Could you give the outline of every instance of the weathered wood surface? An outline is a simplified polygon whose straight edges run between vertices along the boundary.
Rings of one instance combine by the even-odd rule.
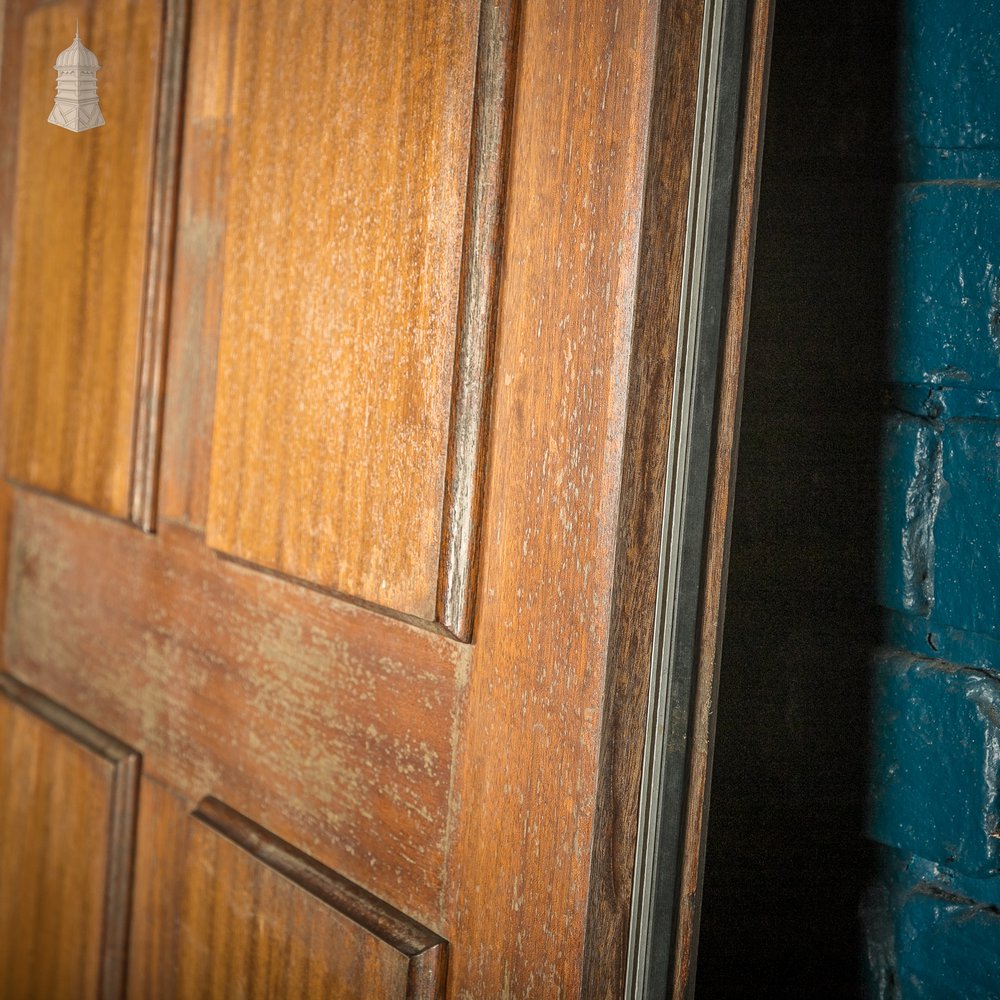
[[[439,920],[455,728],[467,666],[466,646],[223,560],[206,549],[200,536],[170,525],[153,538],[39,496],[19,496],[14,516],[6,654],[10,671],[128,741],[144,754],[145,769],[195,800],[213,793],[433,928]]]
[[[6,676],[0,675],[0,968],[0,994],[7,1000],[86,1000],[119,1000],[123,988],[139,759],[133,751]]]
[[[612,604],[603,728],[597,784],[585,951],[584,996],[619,996],[623,995],[629,935],[647,705],[669,429],[686,234],[692,142],[678,138],[693,135],[703,3],[664,5],[657,29],[657,64],[645,181],[635,322],[629,378],[629,406],[623,439],[621,500],[618,511],[617,548]]]
[[[620,980],[631,873],[649,634],[662,470],[687,177],[701,3],[539,1],[521,8],[491,0],[489,9],[437,0],[412,22],[351,2],[279,8],[275,1],[193,5],[171,324],[159,536],[150,539],[113,521],[16,491],[5,653],[10,670],[141,749],[156,802],[142,815],[137,892],[153,906],[184,907],[183,891],[154,883],[149,867],[187,851],[189,818],[160,781],[190,804],[212,794],[452,941],[449,997],[611,996]],[[504,96],[493,96],[486,137],[473,122],[477,26],[492,19],[519,39],[500,43],[492,84],[512,100],[509,167],[503,173]],[[459,267],[478,231],[489,263],[480,297],[481,382],[464,383],[462,349],[471,277]],[[504,214],[479,230],[467,202],[470,146],[497,140],[496,176],[478,175]],[[137,931],[133,986],[170,982],[168,927]],[[464,466],[469,499],[445,491],[457,482],[456,434],[475,429]],[[435,617],[470,647],[412,622]],[[390,615],[334,598],[321,587],[394,610]],[[305,36],[314,25],[330,29],[323,51]],[[316,583],[313,590],[246,561]],[[245,562],[221,557],[205,548],[207,539]],[[320,101],[338,94],[331,124]],[[393,71],[371,72],[379,51]]]
[[[497,346],[476,638],[456,795],[457,830],[450,865],[454,996],[578,997],[583,983],[584,947],[599,756],[619,521],[621,474],[627,417],[649,118],[660,4],[537,3],[522,10]],[[701,31],[696,15],[674,43],[684,50]],[[687,198],[683,175],[662,180],[682,202]],[[685,89],[670,98],[686,106],[695,81],[679,79]],[[688,156],[692,138],[680,131],[670,138]],[[618,731],[625,743],[642,735]],[[658,108],[669,120],[676,110]]]
[[[130,990],[136,996],[247,998],[287,997],[364,999],[372,997],[442,1000],[447,958],[445,941],[214,799],[203,801],[192,819],[178,799],[149,780],[143,786]]]
[[[440,0],[413,6],[257,0],[239,5],[228,137],[226,247],[208,515],[208,544],[240,558],[372,603],[432,621],[435,617],[465,211],[479,4]]]
[[[512,107],[519,24],[520,0],[489,0],[480,4],[479,44],[466,217],[457,351],[454,374],[437,607],[437,618],[454,636],[468,641],[472,634],[478,570],[483,496],[488,439],[493,349],[496,330],[504,229],[504,202],[512,125]]]
[[[162,3],[133,4],[112,0],[82,13],[81,38],[106,63],[97,80],[106,126],[77,134],[47,123],[55,92],[54,58],[72,42],[76,8],[64,3],[39,5],[27,15],[20,59],[20,112],[17,139],[16,202],[8,306],[5,317],[3,431],[7,476],[121,517],[129,516],[138,355],[141,337],[162,20]]]

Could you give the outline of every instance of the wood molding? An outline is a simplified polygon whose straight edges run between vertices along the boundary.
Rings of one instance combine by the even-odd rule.
[[[478,569],[480,527],[488,436],[493,351],[504,231],[504,197],[510,145],[520,0],[482,0],[481,6],[465,236],[444,509],[436,618],[449,633],[463,641],[471,641]]]
[[[328,867],[317,861],[213,797],[206,797],[199,805],[193,817],[234,843],[258,862],[270,868],[405,957],[408,963],[406,1000],[443,1000],[447,969],[448,945],[446,941],[402,912]]]
[[[672,202],[661,178],[677,171],[676,124],[661,119],[652,124],[644,225],[644,263],[640,278],[632,388],[637,420],[626,435],[627,447],[613,618],[613,627],[589,909],[585,995],[622,995],[625,990],[635,895],[636,851],[642,805],[643,759],[653,645],[661,530],[671,424],[679,415],[659,412],[649,399],[677,399],[678,386],[674,386],[677,311],[682,295],[679,266],[665,269],[678,280],[665,289],[659,275],[663,259],[676,261],[684,252],[686,208]],[[742,149],[737,146],[736,193],[726,284],[721,359],[717,384],[705,564],[706,577],[700,607],[701,648],[695,653],[698,664],[714,662],[714,648],[706,645],[707,630],[721,621],[724,586],[724,550],[731,510],[729,478],[734,469],[740,376],[758,170],[764,66],[769,35],[769,0],[761,0],[753,6],[739,100]],[[700,812],[706,777],[708,740],[702,727],[710,707],[702,684],[714,671],[697,669],[688,797],[676,805],[690,824],[689,810]],[[699,856],[686,841],[681,850],[687,909],[677,916],[675,975],[691,967],[696,926],[695,899]],[[689,64],[678,68],[677,26],[665,4],[659,85],[667,89],[659,105],[668,107],[672,81],[696,78],[701,39],[686,53]],[[684,721],[671,721],[671,740],[688,739]],[[676,978],[674,996],[682,996],[687,984]],[[694,116],[694,91],[686,111]],[[689,162],[689,148],[680,153]]]
[[[167,348],[173,267],[175,230],[180,170],[181,122],[184,99],[190,0],[166,0],[161,40],[160,69],[156,100],[156,117],[145,285],[140,331],[130,493],[130,520],[144,531],[153,531],[155,527]]]
[[[144,754],[144,771],[172,785],[194,802],[210,793],[255,816],[278,835],[295,840],[316,857],[427,923],[437,920],[441,903],[456,719],[462,703],[470,646],[218,558],[204,546],[203,536],[164,521],[158,535],[147,536],[104,518],[34,495],[18,493],[12,525],[6,655],[11,672],[77,712],[99,720]],[[255,752],[233,737],[229,721],[236,710]],[[371,842],[378,846],[371,858],[358,856],[352,845]]]
[[[0,691],[8,700],[26,710],[110,765],[108,798],[109,806],[98,995],[104,1000],[121,1000],[124,994],[130,913],[132,868],[135,850],[135,837],[141,758],[136,751],[9,675],[0,673]]]
[[[23,47],[23,13],[27,3],[0,3],[0,134],[16,135],[18,130],[20,75],[19,57]],[[8,556],[12,505],[12,490],[3,478],[5,449],[0,446],[0,637],[4,634],[7,597]],[[16,171],[16,143],[0,142],[0,234],[10,234],[15,200],[14,194]],[[7,313],[12,247],[10,238],[0,238],[0,317]],[[0,323],[0,359],[4,358],[4,324]],[[4,406],[2,381],[0,377],[0,414]],[[3,645],[0,641],[0,670],[3,670]]]
[[[173,225],[176,116],[184,50],[183,25],[187,0],[164,0],[139,7],[119,1],[85,6],[83,30],[105,63],[100,85],[107,125],[80,135],[65,133],[44,121],[53,91],[51,58],[72,34],[72,11],[67,3],[7,5],[5,46],[12,47],[4,66],[5,90],[15,68],[19,77],[7,114],[17,115],[17,140],[4,146],[16,152],[15,181],[0,220],[13,248],[3,256],[5,346],[4,397],[6,474],[16,481],[123,519],[151,525],[153,501],[165,333],[163,311]],[[77,187],[89,185],[90,196],[81,200]],[[136,489],[148,496],[137,505]]]
[[[625,985],[644,739],[666,469],[670,410],[681,296],[696,99],[695,89],[702,32],[702,4],[661,3],[656,52],[656,75],[648,142],[634,339],[630,370],[628,421],[624,436],[623,477],[618,520],[618,546],[611,620],[587,920],[583,996],[623,996]]]
[[[21,0],[17,3],[8,2],[0,5],[0,132],[6,136],[18,135],[20,107],[21,57],[23,49],[24,22],[29,0]],[[6,316],[8,311],[13,249],[11,237],[14,211],[17,158],[17,142],[0,142],[0,244],[0,317]],[[0,323],[0,360],[4,357],[5,323]],[[5,448],[0,447],[0,476],[4,475]],[[0,377],[0,413],[3,413],[3,379]],[[5,564],[0,577],[5,577]]]
[[[180,173],[169,332],[169,364],[167,368],[158,515],[202,532],[206,526],[218,345],[222,306],[222,273],[225,244],[228,173],[227,168],[235,56],[237,4],[200,4],[194,6],[189,32]]]

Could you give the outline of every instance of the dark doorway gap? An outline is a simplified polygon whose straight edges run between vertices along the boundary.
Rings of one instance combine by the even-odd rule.
[[[863,836],[870,657],[878,638],[875,592],[878,562],[877,487],[888,302],[890,202],[895,173],[893,147],[895,4],[850,2],[831,5],[777,0],[729,578],[697,978],[697,998],[861,996],[864,951],[858,912],[870,873],[870,849]]]

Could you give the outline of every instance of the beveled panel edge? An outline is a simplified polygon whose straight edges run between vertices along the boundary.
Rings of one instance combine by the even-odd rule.
[[[155,531],[166,368],[166,361],[176,228],[175,224],[179,189],[181,140],[191,0],[164,0],[160,47],[160,71],[155,100],[155,132],[152,161],[151,202],[137,364],[136,389],[129,494],[129,520],[145,532]]]
[[[0,673],[0,693],[12,702],[111,765],[107,843],[107,866],[105,875],[101,945],[99,995],[102,1000],[122,1000],[125,991],[139,787],[141,768],[141,754],[7,673]]]
[[[481,0],[480,16],[457,335],[443,513],[436,615],[446,632],[463,642],[471,641],[478,569],[481,510],[485,472],[492,375],[492,361],[504,234],[504,208],[507,168],[509,160],[520,0]]]
[[[26,709],[109,763],[117,765],[132,755],[139,756],[135,750],[49,698],[35,689],[17,679],[11,673],[1,672],[0,677],[0,692],[13,702]]]
[[[210,796],[201,800],[192,816],[233,843],[254,858],[406,957],[409,961],[407,995],[408,1000],[443,1000],[447,969],[448,941],[365,889],[286,842],[216,798]]]

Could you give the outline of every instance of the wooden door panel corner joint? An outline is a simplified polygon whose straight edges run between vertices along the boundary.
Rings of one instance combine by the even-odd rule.
[[[408,1000],[443,1000],[447,970],[448,942],[370,893],[300,851],[211,796],[203,800],[194,814],[187,866],[186,904],[183,920],[181,966],[190,966],[191,982],[200,989],[218,980],[211,967],[199,967],[199,962],[232,964],[225,956],[231,943],[252,939],[252,951],[259,956],[273,949],[280,958],[273,983],[254,982],[255,973],[243,970],[250,977],[243,988],[247,997],[264,997],[269,991],[322,983],[335,995]],[[203,935],[219,929],[218,906],[205,910],[203,904],[214,895],[224,897],[226,939],[215,949],[198,948]],[[243,894],[251,895],[259,907],[249,927],[239,902]],[[310,947],[290,948],[285,934],[293,929],[306,934]],[[211,930],[199,924],[199,915],[211,915]]]

